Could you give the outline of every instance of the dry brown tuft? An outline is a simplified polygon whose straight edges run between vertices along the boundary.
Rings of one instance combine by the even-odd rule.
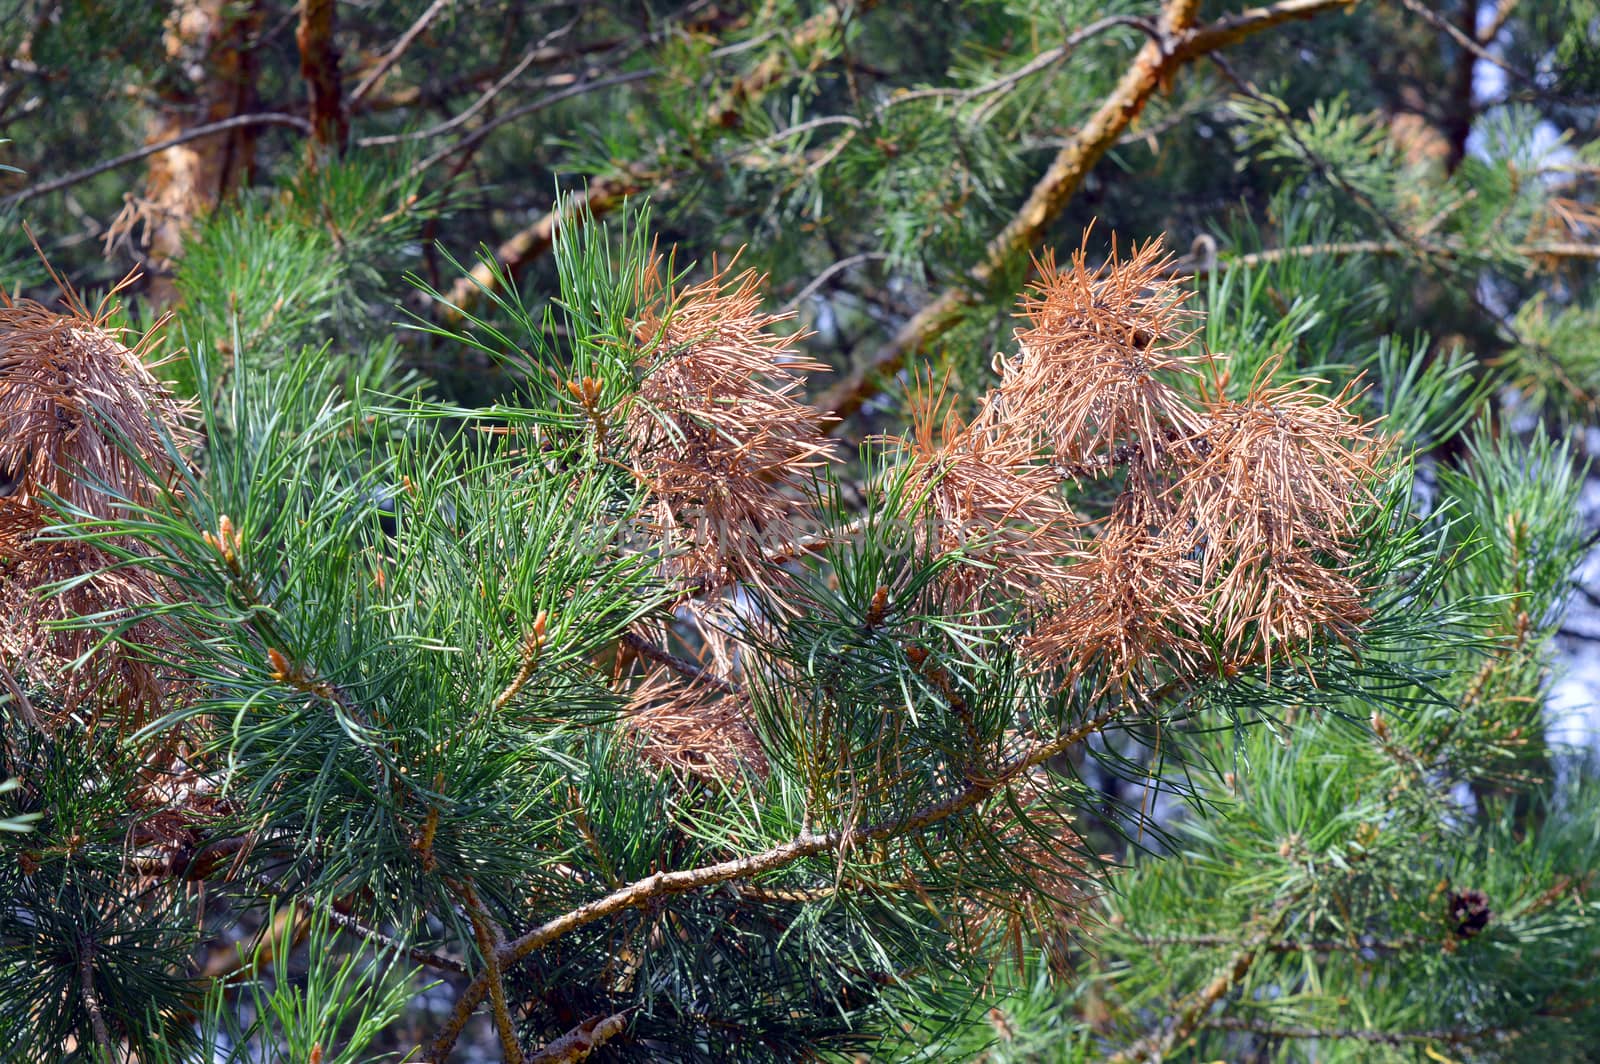
[[[902,519],[910,521],[925,541],[917,545],[940,553],[959,549],[992,572],[1009,591],[1028,599],[1045,593],[1061,579],[1061,562],[1079,547],[1079,522],[1059,494],[1060,476],[1040,458],[1033,441],[1002,415],[993,401],[986,402],[973,422],[966,423],[949,410],[944,392],[922,384],[910,396],[911,432],[907,438],[889,437],[881,441],[898,450],[906,461]],[[980,569],[962,566],[951,574],[951,588],[958,602],[973,606],[989,582]]]
[[[665,290],[658,259],[649,274],[635,331],[645,345],[637,360],[642,377],[639,394],[628,412],[626,426],[634,467],[652,492],[654,529],[669,546],[682,552],[675,560],[676,575],[714,588],[742,580],[763,584],[773,572],[766,555],[782,553],[805,534],[804,519],[812,511],[810,481],[817,469],[833,459],[833,443],[820,429],[821,414],[802,400],[808,374],[826,368],[795,353],[802,333],[779,334],[771,330],[791,315],[765,313],[760,309],[759,278],[752,270],[730,277],[730,268],[717,270],[710,279],[675,293]]]
[[[94,713],[112,712],[128,726],[141,724],[162,702],[163,683],[157,666],[110,643],[94,649],[104,631],[56,629],[56,622],[94,618],[107,630],[124,622],[130,608],[160,600],[161,590],[154,576],[132,565],[113,569],[113,556],[93,544],[52,541],[42,531],[58,519],[40,502],[42,492],[57,496],[86,518],[114,518],[127,504],[153,504],[159,489],[123,448],[137,452],[166,481],[177,475],[162,433],[182,446],[188,442],[188,412],[151,373],[145,360],[155,342],[159,325],[129,347],[108,323],[115,309],[108,298],[93,313],[64,285],[66,313],[57,313],[35,302],[13,303],[0,292],[0,357],[0,470],[11,490],[0,502],[0,662],[29,686],[55,692],[69,713],[92,701]],[[135,641],[158,644],[160,633],[152,629],[128,632]],[[64,581],[75,581],[59,594],[47,589]]]
[[[1103,686],[1146,686],[1175,671],[1192,669],[1201,656],[1200,635],[1208,620],[1200,566],[1189,550],[1186,537],[1154,519],[1149,497],[1135,490],[1122,493],[1108,520],[1067,571],[1056,602],[1043,611],[1025,648],[1030,659],[1046,667],[1063,665],[1069,681],[1092,675]]]
[[[661,667],[650,672],[632,691],[622,726],[640,737],[643,757],[659,765],[710,782],[724,784],[739,777],[741,771],[752,771],[764,777],[768,768],[763,750],[748,722],[746,701],[740,694],[721,692],[706,684],[695,683]]]
[[[1201,427],[1190,396],[1179,388],[1207,356],[1190,353],[1197,314],[1184,306],[1190,291],[1173,272],[1173,258],[1152,240],[1124,260],[1115,254],[1098,268],[1089,269],[1083,249],[1075,252],[1069,266],[1058,268],[1051,254],[1038,263],[1040,278],[1020,300],[1020,313],[1029,326],[1015,330],[1019,351],[1014,360],[996,360],[1002,378],[996,390],[1007,418],[1019,420],[1054,452],[1056,460],[1074,475],[1100,467],[1120,449],[1139,454],[1147,466],[1159,465],[1164,450]]]
[[[1172,490],[1181,517],[1189,526],[1204,566],[1203,579],[1216,592],[1211,608],[1230,651],[1269,660],[1275,645],[1303,641],[1319,631],[1339,635],[1367,618],[1360,588],[1345,568],[1360,506],[1373,500],[1368,486],[1376,477],[1387,443],[1351,410],[1352,388],[1333,398],[1316,392],[1310,380],[1277,387],[1267,383],[1276,363],[1264,367],[1244,402],[1217,401],[1207,412],[1208,422],[1190,454],[1189,466]]]

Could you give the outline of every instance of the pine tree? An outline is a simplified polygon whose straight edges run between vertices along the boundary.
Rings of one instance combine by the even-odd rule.
[[[1593,769],[1551,742],[1544,709],[1572,572],[1593,543],[1577,506],[1596,381],[1592,334],[1592,23],[1535,10],[1285,1],[1255,10],[1019,4],[686,6],[642,21],[631,6],[431,5],[407,12],[182,2],[169,12],[33,3],[14,21],[0,102],[21,168],[6,220],[0,344],[0,1040],[16,1060],[442,1060],[473,1038],[504,1059],[1582,1059],[1600,1018],[1587,971],[1599,942]],[[113,84],[153,138],[120,165],[60,175],[84,134],[62,116]],[[64,237],[72,215],[111,220],[105,258]],[[133,253],[151,274],[116,284],[107,264]],[[1502,100],[1473,89],[1483,67],[1506,74]],[[67,70],[62,106],[40,108],[40,87]],[[550,172],[589,176],[543,204]]]

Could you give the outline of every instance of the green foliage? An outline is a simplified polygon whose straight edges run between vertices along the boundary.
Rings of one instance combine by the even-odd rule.
[[[104,572],[52,570],[33,591],[52,604],[116,574],[149,574],[125,602],[44,626],[155,670],[168,693],[157,714],[133,715],[111,685],[78,705],[33,672],[18,607],[1,618],[0,802],[0,1041],[17,1060],[400,1060],[475,1010],[480,1044],[618,1060],[1580,1060],[1598,1035],[1595,767],[1545,734],[1569,580],[1592,546],[1579,503],[1600,382],[1595,337],[1595,4],[1369,5],[1279,24],[1162,79],[1096,166],[1049,190],[1158,27],[1152,2],[777,3],[338,5],[351,144],[308,163],[293,5],[267,0],[235,72],[212,70],[165,5],[25,3],[0,25],[0,121],[14,137],[0,180],[0,289],[50,300],[22,221],[89,302],[144,257],[134,242],[102,243],[111,218],[149,194],[132,162],[32,191],[139,144],[158,121],[200,122],[193,92],[237,75],[236,109],[289,115],[252,131],[237,190],[198,205],[175,261],[154,262],[107,327],[172,315],[161,376],[196,405],[197,439],[167,424],[166,455],[136,454],[154,494],[101,483],[111,514],[75,509],[54,485],[0,495],[0,591],[18,587],[24,553],[96,557]],[[1088,475],[1027,465],[1076,522],[1058,598],[1020,593],[1005,552],[1049,539],[1022,503],[946,543],[939,509],[964,453],[941,437],[1019,360],[1015,298],[1045,251],[1085,247],[1091,271],[1134,239],[1165,232],[1180,261],[1139,285],[1192,284],[1197,333],[1168,351],[1096,316],[1103,278],[1081,313],[1139,382],[1146,357],[1197,356],[1184,431],[1141,430],[1165,463],[1218,446],[1200,409],[1255,410],[1266,386],[1301,382],[1389,434],[1389,451],[1345,491],[1352,532],[1313,560],[1356,588],[1347,623],[1260,636],[1264,655],[1240,655],[1232,617],[1156,624],[1194,647],[1139,672],[1030,657],[1041,620],[1097,594],[1083,573],[1134,499],[1152,536],[1184,492],[1115,450]],[[739,412],[763,373],[743,364],[688,398],[659,384],[689,357],[743,348],[677,295],[746,247],[738,261],[769,273],[762,304],[801,315],[770,373],[804,356],[848,371],[939,306],[942,324],[835,434],[867,442],[795,475],[780,459],[735,479],[786,428],[779,404]],[[728,528],[711,519],[770,490],[762,520],[738,526],[749,552],[691,580],[682,575]],[[1144,577],[1207,562],[1208,542],[1166,558],[1154,537],[1118,571]],[[0,326],[0,400],[31,355]],[[1023,413],[1010,407],[968,439],[993,445]],[[968,498],[1020,476],[995,456]],[[1202,5],[1200,20],[1254,18],[1242,4]],[[1489,59],[1460,48],[1458,23],[1482,35]]]

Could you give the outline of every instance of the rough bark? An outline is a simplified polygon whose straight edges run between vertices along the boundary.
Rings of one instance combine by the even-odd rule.
[[[257,67],[253,39],[260,28],[261,8],[258,0],[243,5],[229,0],[176,0],[167,22],[164,41],[168,59],[179,66],[182,77],[162,94],[147,131],[147,145],[179,137],[188,128],[235,117],[253,110]],[[148,293],[156,304],[170,302],[175,292],[164,271],[179,254],[190,223],[248,179],[252,166],[258,125],[239,126],[171,147],[150,156],[144,196],[123,220],[124,228],[145,223],[149,262],[154,271]]]
[[[339,63],[340,56],[334,42],[335,12],[334,0],[301,0],[296,40],[300,58],[300,71],[309,88],[310,116],[313,132],[307,146],[308,158],[312,165],[342,154],[347,146],[349,130],[348,119],[341,95]]]

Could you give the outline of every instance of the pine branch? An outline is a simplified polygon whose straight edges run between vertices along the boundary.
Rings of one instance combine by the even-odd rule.
[[[896,819],[819,834],[807,831],[788,842],[759,853],[686,870],[658,872],[543,923],[506,944],[498,959],[507,966],[576,930],[616,913],[650,904],[659,899],[734,880],[743,880],[780,869],[804,858],[839,852],[845,848],[912,834],[974,808],[1028,772],[1100,732],[1136,705],[1124,699],[1086,722],[1053,739],[1036,742],[985,779],[972,781],[955,795]],[[445,1060],[474,1010],[492,988],[488,973],[480,973],[458,998],[451,1015],[434,1040],[432,1051],[435,1060]]]
[[[1218,1016],[1207,1018],[1200,1023],[1202,1027],[1255,1034],[1268,1038],[1291,1039],[1333,1039],[1369,1044],[1395,1046],[1434,1043],[1462,1045],[1505,1037],[1509,1033],[1498,1028],[1458,1029],[1449,1028],[1421,1031],[1385,1031],[1364,1029],[1282,1025],[1246,1018]]]
[[[493,1015],[507,1064],[523,1064],[523,1055],[507,1006],[501,962],[503,943],[498,930],[494,928],[470,881],[452,885],[462,899],[471,923],[484,963],[483,977],[487,980]]]
[[[1279,931],[1291,908],[1311,888],[1304,886],[1278,902],[1272,913],[1259,922],[1258,928],[1223,971],[1219,972],[1208,984],[1188,999],[1161,1031],[1150,1035],[1110,1058],[1107,1064],[1140,1064],[1147,1060],[1161,1060],[1205,1021],[1211,1008],[1242,981],[1266,946]]]
[[[108,1063],[117,1060],[98,994],[95,988],[93,962],[95,951],[94,941],[86,934],[80,933],[77,937],[80,986],[85,1006],[89,1014],[96,1045],[103,1060]]]
[[[660,188],[673,179],[677,165],[663,153],[624,166],[618,173],[593,176],[584,191],[567,199],[561,209],[547,212],[501,243],[493,254],[497,269],[481,263],[468,274],[458,279],[446,294],[442,315],[452,321],[486,294],[497,290],[501,271],[514,280],[551,247],[556,233],[563,224],[590,218],[597,219],[619,207],[627,197],[649,187]],[[788,55],[816,44],[838,31],[845,17],[845,5],[829,5],[796,29],[786,50],[768,57],[747,74],[735,80],[709,110],[699,128],[707,135],[736,126],[742,110],[782,83],[788,71]],[[856,8],[857,14],[873,6],[879,0],[863,0]]]
[[[1165,0],[1158,24],[1159,38],[1144,44],[1110,96],[1059,152],[1017,214],[987,245],[982,261],[970,272],[969,283],[948,288],[909,320],[891,340],[819,398],[816,405],[841,417],[838,427],[876,391],[880,381],[898,371],[908,360],[956,325],[965,309],[1000,275],[1006,264],[1033,248],[1074,195],[1087,174],[1137,118],[1150,97],[1190,61],[1289,21],[1311,19],[1331,10],[1350,6],[1360,0],[1291,0],[1242,12],[1196,28],[1197,4],[1190,0]]]
[[[585,1059],[625,1028],[627,1021],[627,1012],[622,1012],[608,1016],[591,1016],[566,1034],[554,1040],[528,1059],[528,1064],[574,1064]]]
[[[590,93],[651,78],[660,72],[652,68],[601,77],[595,77],[596,71],[588,71],[578,76],[566,87],[513,109],[485,122],[471,133],[416,163],[411,169],[411,174],[422,174],[446,158],[474,149],[493,132],[502,126],[543,110],[563,101]],[[365,139],[357,143],[364,146],[369,142]]]
[[[281,901],[291,902],[292,906],[304,906],[317,911],[326,917],[336,926],[385,950],[402,952],[411,960],[423,966],[464,975],[468,974],[468,968],[459,961],[416,947],[407,946],[402,941],[369,926],[356,917],[330,905],[303,895],[297,897],[283,893],[268,877],[257,875],[251,878],[257,885]]]
[[[429,128],[405,133],[369,136],[359,139],[358,144],[363,147],[385,145],[410,141],[431,139],[459,128],[488,106],[530,66],[536,62],[549,60],[566,54],[559,49],[551,47],[551,43],[569,33],[577,22],[575,18],[562,27],[547,34],[527,50],[522,57],[508,72],[501,76],[464,109],[443,122]],[[570,86],[580,81],[580,75],[559,75],[553,83]]]
[[[1475,32],[1470,34],[1461,27],[1456,26],[1417,0],[1401,0],[1402,5],[1438,30],[1444,33],[1467,54],[1496,66],[1512,78],[1525,84],[1534,84],[1534,79],[1524,72],[1510,65],[1488,49]],[[1467,4],[1464,9],[1475,16],[1477,4]]]
[[[741,686],[735,681],[718,676],[686,659],[674,654],[630,631],[621,636],[623,644],[650,660],[666,666],[696,684],[702,685],[723,694],[737,694]]]
[[[1333,242],[1272,248],[1252,253],[1193,263],[1192,275],[1197,278],[1208,276],[1225,267],[1253,267],[1292,259],[1328,256],[1372,255],[1390,257],[1419,253],[1445,258],[1464,258],[1471,255],[1470,251],[1453,244],[1440,243],[1419,238],[1412,240],[1368,240]],[[1525,258],[1558,258],[1600,260],[1600,245],[1575,242],[1533,242],[1513,247],[1512,253]]]
[[[1421,947],[1437,949],[1440,944],[1414,936],[1403,936],[1395,939],[1362,941],[1326,940],[1303,941],[1291,939],[1272,940],[1263,944],[1262,950],[1272,953],[1326,953],[1371,951],[1381,953],[1398,953]],[[1180,949],[1238,947],[1243,944],[1238,936],[1217,934],[1189,934],[1167,935],[1131,934],[1129,938],[1140,945],[1155,949],[1171,948]]]

